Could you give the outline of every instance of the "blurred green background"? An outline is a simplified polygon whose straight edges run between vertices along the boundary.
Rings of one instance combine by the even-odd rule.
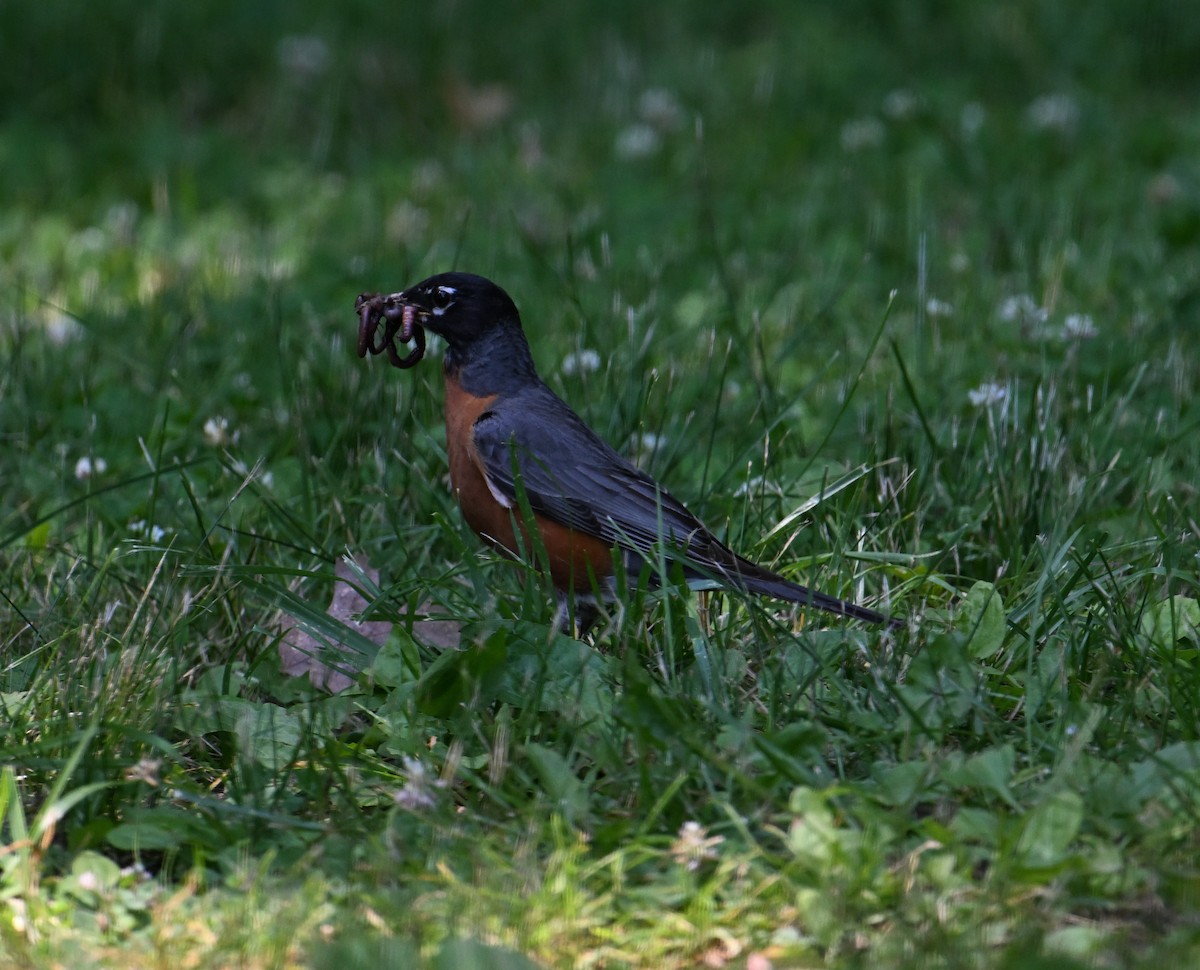
[[[1200,284],[1200,18],[1192,4],[945,0],[697,3],[62,2],[0,3],[0,814],[2,821],[0,955],[32,965],[166,966],[193,952],[217,966],[376,965],[387,947],[451,964],[469,937],[523,951],[546,964],[682,966],[767,954],[781,966],[1185,965],[1195,954],[1200,678],[1196,667]],[[667,598],[587,646],[549,636],[552,605],[539,585],[481,555],[444,489],[440,378],[433,360],[405,373],[354,357],[356,293],[400,288],[449,267],[491,275],[517,299],[543,376],[608,440],[653,472],[737,547],[840,595],[864,596],[916,623],[893,642],[856,627],[821,630],[732,605],[703,630],[693,602]],[[331,698],[279,673],[277,612],[324,609],[334,561],[347,549],[382,569],[377,610],[397,631],[350,693]],[[413,609],[426,603],[462,622],[460,655],[412,637]],[[398,804],[424,777],[431,810]],[[830,481],[846,487],[807,508]]]

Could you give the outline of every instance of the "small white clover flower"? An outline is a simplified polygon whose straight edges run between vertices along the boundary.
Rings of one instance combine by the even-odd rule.
[[[154,875],[149,871],[143,863],[139,862],[135,862],[120,869],[120,876],[125,879],[131,878],[139,882],[147,882],[153,879]]]
[[[388,215],[386,225],[386,236],[390,241],[412,244],[424,238],[430,223],[429,211],[405,199],[395,205]]]
[[[717,847],[725,841],[724,836],[709,836],[706,828],[695,821],[688,821],[681,826],[677,838],[670,847],[670,854],[676,862],[690,871],[696,871],[703,862],[718,859]]]
[[[739,485],[734,493],[734,497],[755,496],[763,494],[783,495],[782,489],[775,483],[761,475],[751,477]]]
[[[128,529],[135,535],[145,537],[156,543],[160,541],[166,534],[166,530],[162,527],[156,524],[149,524],[144,520],[136,520],[129,523]]]
[[[29,924],[27,908],[25,901],[16,896],[8,901],[9,908],[11,912],[12,927],[19,934],[25,934],[29,929]]]
[[[962,136],[967,139],[974,139],[981,130],[986,120],[986,109],[978,102],[972,101],[964,105],[960,112],[959,125]]]
[[[1070,95],[1062,93],[1039,96],[1029,106],[1026,111],[1026,118],[1035,129],[1046,131],[1056,131],[1069,134],[1077,127],[1081,113],[1078,102]]]
[[[95,476],[103,475],[107,469],[107,461],[101,457],[82,456],[76,462],[74,468],[74,475],[77,480],[85,481]]]
[[[983,384],[968,392],[968,399],[972,406],[979,408],[988,407],[1004,403],[1008,397],[1008,390],[1006,386],[992,382]]]
[[[1092,339],[1099,335],[1099,331],[1091,317],[1085,314],[1071,314],[1065,319],[1062,329],[1062,336],[1064,340],[1072,340],[1079,341]]]
[[[891,91],[884,98],[882,104],[883,113],[892,120],[903,120],[909,118],[915,113],[917,106],[917,99],[913,92],[907,89],[899,88]]]
[[[562,372],[567,375],[573,375],[577,373],[589,373],[597,371],[600,367],[601,361],[599,353],[592,349],[583,349],[570,353],[564,358],[562,365]]]
[[[666,436],[651,432],[643,432],[633,436],[632,441],[634,451],[642,458],[650,458],[668,443]]]
[[[1169,172],[1162,172],[1151,180],[1147,186],[1146,193],[1150,202],[1156,205],[1167,205],[1177,201],[1184,191],[1183,185],[1175,175]]]
[[[927,302],[925,307],[927,315],[934,318],[948,317],[953,315],[954,308],[951,303],[930,297]]]
[[[326,72],[330,59],[329,47],[325,40],[317,35],[289,35],[280,39],[276,46],[277,61],[281,68],[295,79],[303,79],[320,76]]]
[[[107,234],[103,229],[97,226],[89,226],[76,233],[70,240],[70,246],[76,253],[89,253],[102,252],[107,248],[109,241]]]
[[[615,149],[617,156],[622,159],[631,160],[648,157],[658,152],[661,146],[661,139],[656,129],[647,123],[637,123],[627,127],[619,133],[616,140]]]
[[[216,447],[230,443],[231,438],[228,432],[228,420],[222,416],[214,416],[206,420],[203,429],[203,434],[207,444]]]
[[[637,112],[640,118],[660,131],[669,131],[679,128],[683,120],[683,110],[672,91],[662,88],[652,88],[643,92],[638,101]]]
[[[116,241],[123,244],[128,244],[132,242],[139,217],[139,209],[136,203],[127,199],[112,204],[105,213],[104,220],[104,227],[107,233]]]
[[[1047,310],[1040,306],[1029,294],[1018,294],[1007,298],[999,305],[998,314],[1001,319],[1007,322],[1016,322],[1022,324],[1041,324],[1045,322],[1049,315]]]
[[[843,150],[851,152],[879,146],[883,142],[885,135],[884,123],[873,117],[864,117],[847,122],[842,128],[840,134],[840,143]]]
[[[46,335],[51,344],[57,347],[63,346],[80,337],[84,331],[82,325],[73,317],[56,309],[52,309],[47,312],[44,325]]]
[[[162,759],[150,757],[143,757],[134,765],[126,769],[124,773],[125,780],[132,781],[139,781],[157,788],[161,780]]]
[[[266,278],[273,281],[279,281],[291,279],[295,274],[297,266],[295,259],[290,257],[277,257],[267,260],[263,265],[263,273]]]
[[[409,756],[404,756],[403,761],[408,776],[404,786],[392,796],[398,806],[412,810],[433,807],[436,803],[435,791],[446,787],[446,782],[427,770],[423,763],[417,759]]]

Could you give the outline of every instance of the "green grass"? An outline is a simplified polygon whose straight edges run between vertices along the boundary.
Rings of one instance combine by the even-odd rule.
[[[471,1],[448,5],[203,4],[5,5],[0,15],[0,355],[0,912],[0,964],[27,967],[692,967],[1061,967],[1186,966],[1200,958],[1200,526],[1200,357],[1198,21],[1178,4],[785,2],[697,11],[687,4],[545,5],[522,14]],[[437,357],[405,373],[354,357],[354,296],[453,267],[491,275],[519,302],[542,374],[603,436],[655,474],[737,548],[821,588],[912,619],[897,635],[732,597],[639,592],[591,644],[552,633],[553,603],[536,572],[497,561],[470,536],[447,492]],[[355,686],[333,697],[279,668],[282,617],[354,645]],[[326,615],[336,563],[346,554],[381,571],[357,582],[393,634],[377,647]],[[460,650],[420,638],[427,613],[460,621]],[[581,349],[599,353],[595,371],[562,366]]]

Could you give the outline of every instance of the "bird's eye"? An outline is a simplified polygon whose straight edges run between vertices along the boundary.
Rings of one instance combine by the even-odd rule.
[[[427,310],[435,316],[441,317],[457,300],[457,289],[451,286],[439,285],[431,285],[421,289],[422,300]]]

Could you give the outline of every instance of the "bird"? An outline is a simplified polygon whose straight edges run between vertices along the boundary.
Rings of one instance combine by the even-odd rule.
[[[559,626],[569,630],[572,617],[581,637],[596,619],[600,602],[616,600],[614,550],[630,576],[636,576],[644,563],[678,565],[691,586],[719,586],[793,603],[871,624],[901,627],[900,620],[794,582],[734,552],[655,479],[621,456],[539,377],[517,306],[507,292],[488,278],[465,272],[442,272],[391,295],[361,294],[355,305],[360,318],[359,356],[385,351],[397,367],[413,367],[425,351],[423,328],[442,338],[446,443],[451,487],[466,522],[482,540],[511,558],[540,549],[558,597]],[[403,342],[416,338],[417,349],[401,359],[393,344],[397,335]],[[376,340],[376,327],[387,320],[383,341]]]

